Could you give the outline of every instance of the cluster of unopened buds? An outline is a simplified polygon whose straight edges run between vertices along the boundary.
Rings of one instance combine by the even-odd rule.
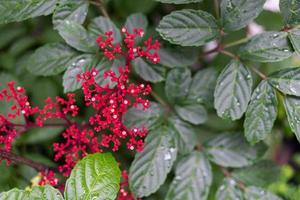
[[[15,82],[9,82],[6,88],[0,91],[0,101],[6,101],[10,106],[9,112],[5,113],[0,113],[0,149],[7,151],[11,150],[12,143],[19,133],[23,134],[32,127],[52,126],[50,123],[46,124],[48,119],[61,119],[61,123],[52,124],[56,126],[60,125],[66,127],[65,131],[62,134],[63,142],[53,144],[55,155],[54,160],[59,162],[62,158],[64,163],[57,169],[67,177],[78,160],[90,153],[105,151],[105,148],[111,148],[113,152],[118,150],[125,140],[128,149],[132,150],[143,151],[143,139],[147,133],[146,127],[126,127],[123,123],[123,117],[129,107],[140,107],[144,110],[150,107],[150,102],[145,97],[151,93],[151,87],[142,83],[138,84],[129,83],[130,63],[136,58],[141,57],[155,63],[160,61],[157,51],[160,46],[159,42],[150,38],[145,41],[143,46],[136,45],[135,40],[139,37],[143,37],[144,33],[142,29],[135,28],[131,34],[125,27],[120,30],[124,36],[124,45],[114,44],[113,32],[106,32],[104,37],[99,36],[96,41],[100,48],[109,60],[113,60],[118,56],[123,56],[126,61],[125,66],[119,66],[118,71],[109,70],[100,75],[112,84],[101,85],[97,83],[96,78],[99,72],[95,69],[89,70],[77,76],[78,81],[82,81],[82,89],[84,96],[85,106],[93,108],[94,112],[89,118],[87,122],[79,123],[73,121],[70,117],[77,117],[80,108],[76,105],[75,94],[71,93],[67,94],[67,98],[56,97],[56,99],[47,98],[43,107],[39,107],[30,105],[28,97],[24,88],[16,86]],[[47,184],[56,185],[58,181],[53,171],[41,172],[42,178],[40,182],[41,185]],[[123,176],[125,181],[121,187],[119,200],[128,200],[133,198],[129,193],[125,191],[127,184],[126,179],[127,175],[124,171]],[[16,118],[23,118],[24,123],[16,123]]]

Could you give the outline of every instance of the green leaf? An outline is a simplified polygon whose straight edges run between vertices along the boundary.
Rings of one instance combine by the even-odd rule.
[[[247,110],[245,119],[244,123],[245,135],[248,141],[254,144],[261,140],[264,140],[271,131],[275,120],[277,115],[277,99],[275,91],[272,87],[268,82],[264,80],[257,87],[254,91],[252,95],[250,103]]]
[[[141,13],[134,13],[127,17],[126,21],[124,26],[125,26],[127,30],[131,33],[134,33],[134,28],[143,28],[144,31],[146,31],[148,26],[148,21],[146,17],[146,16]]]
[[[88,33],[83,26],[76,22],[68,20],[63,20],[57,28],[59,32],[59,33],[66,42],[68,44],[77,50],[89,53],[95,53],[97,49],[97,47],[96,43]]]
[[[124,124],[129,128],[137,127],[138,128],[146,127],[148,130],[153,128],[159,121],[162,117],[164,112],[164,108],[159,104],[155,102],[150,102],[150,108],[144,111],[142,109],[140,105],[136,108],[133,107],[127,110],[127,111],[123,117]]]
[[[66,183],[64,197],[65,195],[66,200],[88,199],[107,200],[114,200],[119,192],[120,184],[121,173],[117,163],[112,154],[108,153],[98,153],[94,154],[91,154],[85,157],[79,162],[76,165],[72,171],[71,174]]]
[[[159,57],[160,55],[160,60],[159,64],[163,65],[164,66],[172,68],[175,67],[179,67],[192,66],[197,60],[198,56],[198,52],[196,48],[186,47],[182,47],[178,48],[160,48],[158,51]]]
[[[252,164],[263,156],[267,149],[266,145],[262,143],[252,146],[246,141],[242,135],[237,133],[233,134],[226,133],[217,136],[211,139],[205,143],[205,150],[208,155],[210,160],[221,166],[226,167],[242,167],[247,166]]]
[[[191,71],[187,68],[175,68],[170,71],[167,75],[165,87],[165,92],[168,99],[171,103],[179,102],[183,101],[186,97],[189,91],[189,88],[192,81],[191,75]]]
[[[218,116],[225,118],[230,118],[231,120],[235,120],[241,118],[244,112],[246,111],[251,95],[253,81],[252,78],[251,73],[247,67],[240,62],[236,60],[232,60],[224,69],[219,76],[217,80],[216,88],[214,94],[214,107],[216,108]]]
[[[136,197],[143,197],[148,196],[158,190],[159,188],[164,182],[167,176],[170,171],[177,156],[177,150],[173,141],[172,136],[169,132],[167,127],[163,126],[158,127],[160,128],[150,131],[145,140],[145,146],[143,152],[137,153],[132,164],[130,168],[129,175],[129,185]]]
[[[44,185],[46,186],[33,187],[33,188],[29,195],[29,199],[32,200],[62,200],[64,199],[62,195],[59,190],[56,189],[49,185]]]
[[[236,181],[230,178],[225,178],[223,181],[223,182],[219,188],[218,189],[216,195],[216,199],[219,200],[243,200],[243,192],[238,188],[237,183]]]
[[[184,120],[196,125],[198,125],[205,122],[207,119],[207,114],[206,110],[204,106],[199,104],[193,104],[191,105],[185,105],[181,106],[175,105],[175,109],[178,115]]]
[[[280,0],[280,5],[279,3],[281,13],[284,19],[285,24],[290,25],[298,25],[298,24],[300,21],[300,2],[296,0]]]
[[[263,9],[263,5],[265,4],[266,0],[222,0],[220,5],[221,11],[221,22],[225,30],[231,31],[238,30],[244,27],[248,24],[254,19],[261,13]]]
[[[246,185],[252,185],[262,187],[266,187],[273,183],[277,181],[279,177],[280,171],[279,169],[274,162],[265,160],[260,162],[259,162],[251,166],[239,169],[233,171],[232,176],[237,180],[244,183]]]
[[[202,2],[202,0],[155,0],[163,3],[168,3],[172,4],[170,3],[175,4],[184,4],[193,3]]]
[[[63,82],[64,92],[71,92],[76,90],[80,88],[82,83],[82,81],[78,81],[77,79],[77,75],[85,72],[85,70],[95,66],[97,63],[95,56],[91,54],[82,54],[84,55],[80,55],[72,59],[69,63],[69,65],[63,76]]]
[[[178,149],[179,153],[184,154],[190,153],[193,150],[197,143],[197,136],[196,136],[194,128],[188,123],[183,121],[177,117],[176,116],[172,116],[168,118],[169,126],[169,127],[173,128],[169,131],[174,135],[175,142]]]
[[[166,200],[192,200],[207,199],[212,181],[212,172],[210,164],[206,157],[202,153],[198,152],[193,152],[180,160],[176,167],[175,177],[170,186],[169,190],[167,194]]]
[[[13,189],[9,191],[0,193],[0,199],[3,200],[29,200],[28,196],[28,192],[25,192],[25,191],[14,188],[15,189]]]
[[[245,191],[245,199],[248,200],[280,200],[282,199],[280,198],[274,194],[262,188],[251,186],[249,187],[247,187]]]
[[[216,38],[219,34],[219,28],[214,17],[210,14],[206,12],[199,10],[184,9],[179,11],[174,11],[164,17],[160,22],[156,30],[157,30],[162,37],[169,42],[183,46],[200,46]]]
[[[48,15],[52,13],[53,12],[56,5],[56,0],[7,0],[3,0],[1,1],[0,2],[0,24],[12,22],[21,21],[31,18],[43,15]]]
[[[296,68],[288,68],[277,71],[270,75],[270,77],[269,81],[272,85],[285,94],[300,96],[300,68],[298,67],[294,67]]]
[[[200,70],[194,75],[190,88],[187,98],[189,102],[193,102],[211,104],[212,101],[213,103],[213,96],[216,83],[217,75],[216,71],[215,69],[210,67],[202,70]]]
[[[290,46],[287,38],[288,34],[285,32],[275,32],[271,31],[273,32],[265,32],[255,36],[245,45],[239,50],[240,54],[239,55],[244,59],[245,59],[257,62],[277,62],[288,58],[293,54],[293,50]]]
[[[94,40],[92,42],[96,43],[95,42],[96,38],[99,36],[106,38],[105,32],[110,31],[114,32],[113,33],[112,37],[114,38],[114,44],[122,42],[121,41],[121,34],[119,30],[116,26],[110,19],[100,16],[101,17],[94,18],[91,22],[88,27],[88,31]]]
[[[292,96],[286,95],[288,96],[285,96],[284,104],[288,120],[290,126],[292,131],[295,133],[296,137],[300,143],[300,106],[300,101],[299,97]]]
[[[82,25],[87,15],[88,11],[89,4],[88,1],[84,0],[78,0],[74,1],[66,0],[60,0],[58,5],[56,8],[52,18],[54,28],[58,27],[61,22],[65,20],[68,20],[76,22]]]
[[[164,75],[166,72],[166,71],[163,67],[156,65],[152,64],[152,65],[148,63],[141,58],[137,58],[133,60],[132,64],[134,69],[136,73],[146,81],[153,82],[153,83],[160,82],[164,80]]]
[[[77,55],[77,53],[66,45],[59,43],[50,43],[52,44],[47,44],[39,48],[31,55],[26,64],[26,67],[32,74],[44,76],[49,76],[58,74],[65,70],[69,61]]]
[[[288,34],[289,39],[295,51],[299,54],[300,54],[300,29],[293,29],[289,31]]]

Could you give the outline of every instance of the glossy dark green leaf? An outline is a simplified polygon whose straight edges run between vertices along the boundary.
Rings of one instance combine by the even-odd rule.
[[[225,133],[217,136],[211,139],[205,143],[205,150],[208,155],[210,160],[221,166],[226,167],[242,167],[247,166],[252,164],[263,156],[267,149],[266,145],[261,143],[254,146],[252,146],[244,139],[243,135],[238,133],[234,134]]]
[[[186,97],[189,91],[190,85],[192,81],[191,75],[191,71],[187,68],[175,68],[170,71],[167,75],[165,87],[165,92],[168,99],[171,103],[179,102],[183,101]]]
[[[25,0],[27,1],[21,0],[3,0],[1,1],[0,2],[0,24],[18,21],[22,21],[31,18],[44,15],[48,15],[52,13],[53,12],[56,5],[56,0]]]
[[[0,193],[0,199],[3,200],[29,200],[28,196],[28,192],[25,192],[25,191],[14,188],[15,189],[9,190],[10,191]]]
[[[29,195],[29,200],[64,200],[63,196],[62,195],[59,190],[56,189],[49,185],[44,185],[46,186],[33,187],[32,190]]]
[[[78,162],[72,171],[71,174],[66,183],[64,195],[66,200],[83,199],[114,200],[117,196],[120,187],[121,173],[117,162],[114,158],[111,153],[97,153],[88,155]]]
[[[175,107],[174,107],[178,115],[184,120],[196,125],[198,125],[205,122],[207,119],[207,112],[204,106],[200,104],[192,104],[190,105],[182,105],[184,106],[175,105]]]
[[[129,185],[136,197],[143,197],[148,196],[153,193],[157,191],[164,182],[167,176],[171,169],[173,164],[176,159],[177,155],[177,150],[174,143],[172,136],[169,132],[167,127],[162,126],[157,129],[150,131],[146,138],[144,150],[141,152],[136,154],[135,158],[130,168],[129,173]]]
[[[279,3],[281,13],[283,17],[286,24],[289,25],[297,25],[300,21],[300,2],[297,0],[280,0],[280,5]]]
[[[300,143],[300,101],[299,97],[298,97],[287,95],[286,94],[284,104],[288,120],[290,126],[292,131],[295,133],[296,137]]]
[[[262,188],[257,187],[253,186],[252,186],[245,188],[245,199],[248,200],[281,200],[281,198],[274,194]]]
[[[60,0],[59,3],[54,12],[52,19],[54,27],[55,28],[64,20],[68,20],[76,22],[80,24],[82,24],[87,16],[89,4],[88,1],[84,0],[78,0],[74,1],[66,0]]]
[[[206,12],[199,10],[183,9],[185,10],[174,11],[164,17],[160,22],[156,30],[157,30],[162,37],[169,42],[183,46],[200,46],[216,38],[219,34],[219,28],[217,25],[216,21],[212,15]]]
[[[245,135],[248,141],[252,143],[256,143],[261,140],[264,140],[267,136],[267,135],[271,133],[272,128],[277,115],[277,99],[275,91],[270,84],[266,81],[262,81],[253,92],[250,103],[247,110],[245,119],[244,124]]]
[[[211,67],[207,68],[199,71],[194,75],[187,98],[188,103],[189,102],[193,102],[211,104],[213,103],[213,96],[217,78],[217,73],[215,69]]]
[[[232,31],[240,29],[244,27],[248,24],[261,13],[263,9],[263,5],[265,4],[266,0],[222,0],[220,5],[221,13],[221,20],[222,24],[225,29],[225,30]]]
[[[212,181],[212,172],[210,164],[205,155],[199,152],[193,152],[180,160],[176,167],[175,177],[170,186],[169,190],[167,194],[166,200],[194,200],[207,199]]]
[[[218,189],[216,195],[216,200],[244,200],[243,193],[241,189],[239,188],[237,184],[238,184],[234,179],[230,178],[225,178],[222,183],[220,187]]]
[[[288,68],[277,71],[270,75],[270,77],[269,82],[275,87],[282,92],[286,94],[298,96],[300,96],[300,68],[298,67],[294,67],[296,68]]]
[[[136,108],[133,107],[127,110],[127,111],[123,117],[124,123],[128,128],[133,128],[135,127],[140,128],[145,127],[148,129],[152,129],[159,121],[163,116],[164,108],[159,104],[155,102],[150,102],[150,108],[144,111],[142,110],[141,106],[140,106]]]
[[[74,50],[67,46],[67,45],[59,43],[51,43],[43,46],[39,48],[31,55],[26,64],[26,67],[32,74],[44,76],[49,76],[58,74],[65,70],[69,61],[74,58],[77,54]]]
[[[300,54],[300,29],[293,29],[289,31],[288,34],[289,39],[292,44],[293,47],[295,51],[299,54]]]
[[[279,167],[274,162],[265,160],[254,164],[254,165],[239,169],[233,171],[232,176],[237,180],[245,184],[246,185],[252,185],[262,187],[266,187],[271,184],[277,181],[279,177],[280,173]]]
[[[90,35],[91,35],[93,39],[92,42],[96,42],[95,41],[98,36],[106,37],[105,32],[110,31],[114,32],[113,33],[112,36],[114,39],[114,44],[122,42],[121,41],[121,34],[119,30],[116,26],[110,19],[100,16],[98,17],[93,19],[89,25],[88,27],[88,31]]]
[[[251,73],[247,67],[243,65],[240,61],[232,60],[223,70],[219,76],[217,80],[216,87],[214,94],[214,107],[216,108],[218,116],[225,118],[230,118],[231,120],[235,120],[241,118],[247,108],[251,95],[253,81],[252,78]]]
[[[80,55],[72,59],[69,63],[65,72],[63,76],[63,82],[64,92],[71,92],[76,90],[80,88],[82,83],[82,81],[78,81],[77,79],[77,75],[80,74],[84,73],[86,69],[93,67],[97,64],[97,62],[92,54],[82,54],[84,55]]]
[[[178,48],[160,48],[160,50],[158,50],[158,53],[160,57],[160,62],[158,63],[164,66],[172,68],[175,67],[179,67],[192,66],[197,60],[198,56],[198,52],[196,48],[186,47],[182,47]]]
[[[95,40],[91,37],[82,25],[76,22],[68,20],[63,20],[57,28],[59,32],[59,33],[66,42],[67,44],[80,51],[86,52],[89,53],[95,53],[97,49],[97,45]]]
[[[134,69],[136,73],[146,81],[153,82],[153,83],[160,82],[164,80],[164,76],[166,72],[165,68],[164,68],[161,66],[156,65],[147,63],[146,61],[141,58],[136,58],[132,63]]]
[[[179,118],[175,116],[172,116],[168,118],[169,124],[170,129],[171,127],[170,133],[171,131],[174,136],[175,142],[178,149],[179,153],[184,154],[186,154],[192,151],[196,145],[197,143],[197,138],[196,133],[194,129],[189,123],[185,122]]]
[[[255,36],[245,45],[239,50],[239,55],[244,59],[245,59],[257,62],[277,62],[286,59],[292,55],[293,54],[293,50],[290,45],[287,38],[288,34],[285,32],[265,32]]]
[[[202,2],[202,0],[155,0],[160,2],[162,3],[177,4],[184,4],[193,3]]]
[[[131,33],[134,33],[134,29],[137,28],[137,29],[142,28],[145,32],[147,29],[148,25],[148,21],[146,17],[146,16],[141,13],[134,13],[127,17],[126,21],[124,26],[125,26],[127,30]]]

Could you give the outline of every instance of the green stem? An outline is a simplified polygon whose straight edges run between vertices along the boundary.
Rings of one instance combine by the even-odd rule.
[[[215,7],[216,18],[219,18],[220,17],[219,8],[219,0],[214,0],[214,9]]]
[[[248,41],[249,41],[250,38],[246,37],[241,39],[240,39],[230,43],[224,45],[223,47],[225,48],[229,48],[237,45],[242,44]]]

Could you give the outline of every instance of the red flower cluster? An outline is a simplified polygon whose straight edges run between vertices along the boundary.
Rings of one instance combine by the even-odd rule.
[[[106,32],[106,38],[98,37],[96,42],[103,51],[105,56],[110,60],[115,59],[116,55],[123,56],[126,60],[126,66],[119,66],[118,73],[110,70],[103,74],[105,79],[109,79],[113,84],[99,85],[94,78],[98,74],[97,70],[93,69],[77,76],[78,80],[82,82],[82,89],[84,96],[85,106],[93,108],[94,112],[89,118],[88,122],[78,123],[69,118],[78,116],[79,107],[75,103],[75,94],[69,93],[66,99],[57,96],[55,100],[48,98],[45,101],[45,106],[41,108],[31,106],[25,93],[25,89],[20,87],[15,87],[15,83],[11,82],[7,84],[8,89],[3,89],[0,93],[0,101],[4,101],[11,102],[10,112],[6,114],[0,114],[0,144],[4,150],[10,151],[12,142],[19,132],[24,132],[33,127],[51,126],[51,124],[46,124],[47,119],[62,119],[62,123],[52,124],[67,127],[62,136],[65,141],[58,143],[54,143],[53,146],[55,153],[55,161],[64,160],[63,164],[57,169],[67,177],[78,160],[90,153],[99,152],[103,151],[103,147],[108,148],[111,146],[113,151],[117,151],[122,142],[122,140],[126,142],[128,149],[140,151],[143,149],[143,139],[147,133],[146,128],[134,128],[129,129],[122,123],[122,117],[130,106],[136,107],[141,105],[144,110],[150,107],[150,102],[142,97],[149,95],[151,91],[151,87],[149,85],[129,83],[129,79],[130,65],[132,60],[138,57],[143,57],[155,63],[160,61],[157,51],[160,45],[158,41],[153,42],[151,37],[145,41],[143,47],[136,45],[135,41],[137,37],[142,37],[144,33],[142,29],[134,29],[134,33],[129,33],[126,28],[122,28],[124,46],[113,44],[114,40],[112,36],[112,32]],[[53,185],[57,184],[57,179],[53,171],[41,172],[42,178],[40,185],[49,184]],[[124,181],[126,182],[122,183],[119,200],[131,199],[133,196],[124,191],[128,184],[127,179],[127,173],[123,172]],[[13,122],[14,119],[23,116],[26,123],[22,124],[17,124]]]
[[[139,198],[135,198],[135,196],[131,193],[127,191],[128,189],[128,174],[126,170],[123,170],[122,173],[122,181],[120,185],[120,189],[119,194],[117,198],[117,200],[131,200],[133,199],[138,200],[142,200]]]

